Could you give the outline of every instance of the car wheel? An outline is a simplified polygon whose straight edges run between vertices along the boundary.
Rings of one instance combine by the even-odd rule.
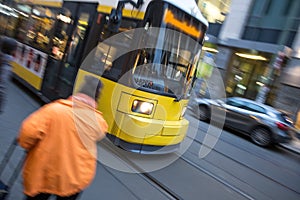
[[[208,121],[209,119],[209,110],[206,106],[202,105],[199,105],[199,119],[202,121]]]
[[[254,129],[253,128],[253,132],[252,130],[250,137],[251,136],[252,141],[256,144],[260,146],[266,147],[270,145],[272,140],[270,131],[267,129],[262,127],[258,127]]]

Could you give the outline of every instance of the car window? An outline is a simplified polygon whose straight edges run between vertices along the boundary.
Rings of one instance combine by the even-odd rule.
[[[247,103],[247,105],[245,105],[244,109],[255,112],[262,113],[266,113],[266,110],[262,107],[261,106],[250,103]]]
[[[232,106],[240,108],[244,108],[245,104],[244,102],[236,99],[227,99],[226,104]]]

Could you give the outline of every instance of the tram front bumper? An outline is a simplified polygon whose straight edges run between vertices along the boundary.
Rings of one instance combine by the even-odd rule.
[[[116,120],[112,132],[112,137],[114,136],[119,139],[127,143],[140,144],[145,145],[162,147],[163,146],[171,146],[179,144],[184,138],[186,134],[188,127],[189,123],[186,119],[182,119],[177,121],[168,121],[160,120],[145,118],[138,116],[131,115],[125,114],[121,114],[123,115],[120,120]]]

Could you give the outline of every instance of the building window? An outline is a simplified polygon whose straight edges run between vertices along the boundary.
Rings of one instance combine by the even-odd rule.
[[[286,1],[284,1],[285,3],[285,9],[283,11],[283,15],[288,15],[291,9],[291,5],[292,5],[294,1],[290,0]]]
[[[246,27],[244,33],[244,34],[242,37],[242,39],[254,41],[256,41],[268,43],[277,44],[278,42],[279,37],[281,33],[281,30],[264,29],[252,27]]]
[[[267,61],[260,61],[246,58],[242,58],[238,56],[234,56],[229,64],[230,68],[227,75],[226,86],[226,90],[227,96],[238,96],[247,98],[251,99],[255,99],[261,85],[266,82],[267,78],[269,57],[271,55],[265,54],[258,54],[267,58]],[[237,49],[237,52],[243,52],[243,49]]]
[[[277,42],[281,32],[280,30],[263,29],[260,32],[258,39],[258,41],[263,42],[277,44]]]
[[[258,28],[250,27],[246,27],[244,33],[245,34],[241,37],[244,39],[247,40],[257,41],[260,34],[260,29]]]
[[[266,0],[265,3],[264,8],[264,12],[262,12],[266,15],[268,15],[270,11],[271,4],[271,0]]]
[[[296,32],[294,32],[290,31],[288,34],[287,40],[285,44],[287,46],[292,47],[293,42],[296,35]]]

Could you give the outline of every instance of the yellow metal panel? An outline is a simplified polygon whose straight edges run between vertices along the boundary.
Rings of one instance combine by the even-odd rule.
[[[174,145],[180,143],[184,139],[185,135],[173,136],[160,136],[162,135],[149,136],[142,139],[142,138],[131,137],[133,136],[126,134],[125,135],[122,131],[121,133],[118,137],[123,140],[131,143],[142,144],[146,145],[161,146]]]
[[[141,11],[135,10],[131,10],[123,9],[123,15],[124,17],[140,19],[141,21],[144,17],[145,13]],[[110,14],[111,11],[113,7],[104,5],[99,5],[97,9],[98,12]]]
[[[111,6],[99,5],[97,9],[98,12],[106,13],[109,14],[111,12],[112,8]]]
[[[180,119],[183,108],[187,106],[188,102],[187,100],[183,100],[179,102],[175,102],[173,98],[168,97],[146,92],[127,87],[126,86],[114,83],[116,85],[111,88],[113,91],[114,89],[113,94],[112,91],[108,91],[114,95],[112,99],[113,99],[112,104],[115,110],[115,108],[119,105],[117,104],[122,103],[122,106],[127,107],[122,109],[127,109],[127,111],[131,108],[132,102],[127,100],[126,102],[121,102],[119,100],[122,92],[129,94],[129,95],[146,99],[157,102],[154,111],[152,118],[162,120],[166,120],[175,121]],[[145,115],[135,113],[135,115],[146,117]],[[129,114],[134,114],[131,112],[126,112]],[[130,98],[133,99],[132,97]]]
[[[41,89],[42,82],[42,78],[41,78],[33,73],[29,71],[23,67],[14,62],[12,63],[13,71],[12,69],[13,73],[14,73],[25,81],[36,89],[40,91]]]
[[[158,136],[146,138],[145,139],[143,144],[148,145],[162,146],[173,145],[180,143],[184,139],[185,135],[180,135],[178,136]]]
[[[121,114],[124,115],[123,120],[120,125],[122,128],[118,137],[128,142],[137,143],[141,143],[151,145],[169,145],[176,144],[182,141],[186,134],[188,127],[189,123],[187,120],[173,121],[169,121],[149,119],[141,117],[131,115]]]
[[[118,111],[130,114],[144,117],[148,118],[152,118],[154,113],[157,102],[156,100],[146,98],[130,94],[122,92],[121,95],[120,100],[119,98]],[[138,100],[151,103],[154,105],[152,113],[149,115],[137,113],[131,111],[131,105],[132,105],[134,100]]]
[[[122,120],[117,118],[119,116],[115,116],[116,107],[114,110],[112,107],[112,103],[110,102],[114,102],[111,97],[115,87],[116,83],[112,81],[105,79],[101,78],[101,77],[83,70],[79,69],[74,87],[74,89],[75,93],[78,89],[78,87],[83,81],[83,77],[86,75],[91,75],[96,77],[100,79],[103,83],[103,89],[102,89],[100,98],[98,100],[98,109],[102,112],[104,117],[107,122],[109,127],[108,132],[112,133],[112,131],[114,124],[114,120]]]
[[[147,118],[130,115],[121,113],[119,113],[125,115],[121,125],[122,125],[123,129],[122,131],[127,134],[132,135],[135,137],[143,137],[156,135],[160,135],[163,128],[163,125],[164,121],[160,120],[149,119]]]
[[[142,91],[133,89],[101,77],[94,75],[95,76],[102,80],[104,86],[102,90],[100,98],[98,101],[98,109],[101,111],[109,126],[108,132],[127,142],[132,143],[152,145],[160,146],[177,144],[181,142],[185,136],[189,123],[186,119],[180,119],[179,117],[183,106],[187,106],[187,101],[175,102],[173,98],[156,95]],[[130,114],[129,110],[134,98],[138,97],[144,100],[145,99],[156,101],[163,112],[156,108],[152,118],[146,118],[142,116],[134,114]],[[84,75],[88,74],[93,75],[90,73],[80,69],[78,73],[75,88],[76,91],[78,87],[78,83],[82,82]],[[122,95],[122,101],[119,100]],[[170,115],[177,115],[175,117]]]
[[[173,98],[162,96],[159,97],[159,102],[156,108],[156,112],[155,113],[154,118],[158,119],[177,120],[181,118],[181,115],[183,108],[187,106],[188,102],[187,100],[182,100],[179,102],[175,102]]]
[[[186,122],[186,123],[174,125],[173,126],[169,125],[164,126],[162,133],[162,135],[167,136],[172,136],[185,134],[185,131],[186,133],[188,127],[188,123],[187,120],[184,119],[183,121]]]
[[[299,130],[300,130],[300,111],[298,111],[297,118],[295,123],[295,127]]]
[[[28,4],[32,5],[30,4],[35,5],[39,5],[53,7],[62,7],[63,2],[61,1],[63,0],[31,0],[27,1],[23,0],[18,0],[15,2],[20,3]]]
[[[142,20],[144,17],[145,13],[140,11],[134,10],[130,10],[124,9],[123,12],[123,16],[125,17],[134,18]]]

